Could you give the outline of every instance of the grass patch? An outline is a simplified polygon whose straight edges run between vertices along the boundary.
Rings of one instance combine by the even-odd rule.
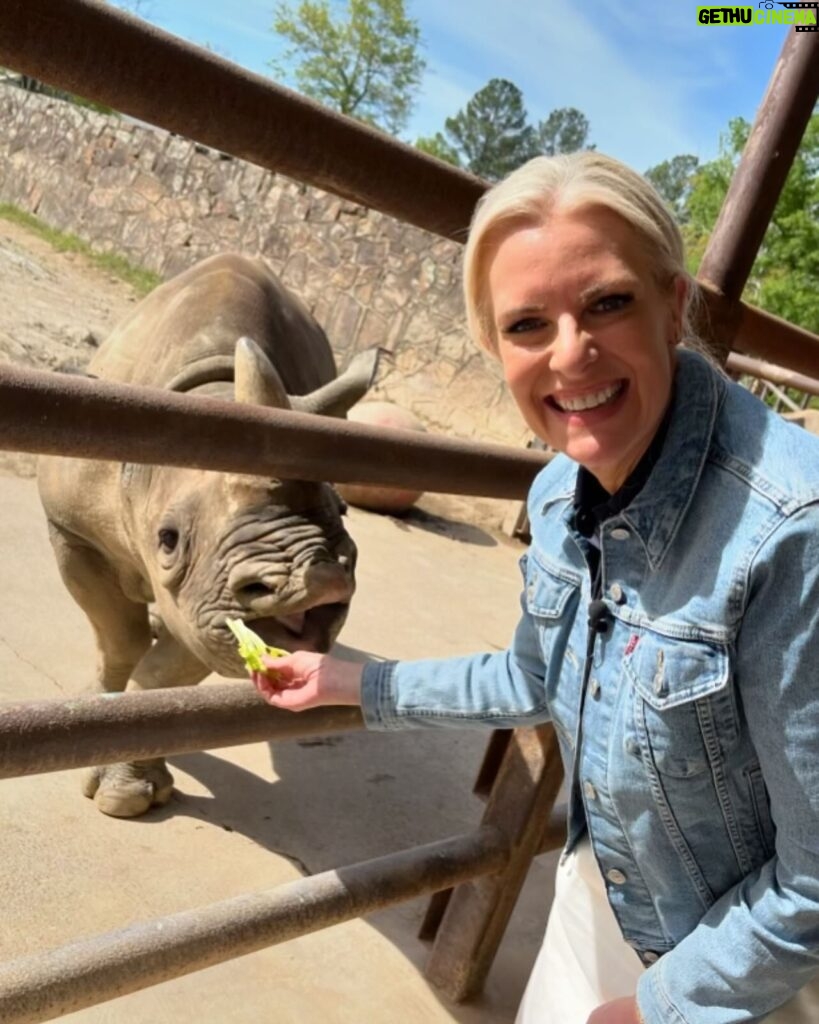
[[[81,254],[99,268],[119,278],[132,287],[140,296],[144,296],[163,281],[158,274],[130,263],[125,257],[117,254],[97,252],[86,242],[75,235],[52,228],[35,216],[11,204],[0,203],[0,218],[23,227],[47,242],[58,252],[72,252]]]

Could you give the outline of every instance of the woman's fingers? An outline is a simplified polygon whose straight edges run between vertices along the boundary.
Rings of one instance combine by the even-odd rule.
[[[257,689],[267,702],[275,706],[295,711],[325,705],[347,705],[360,703],[360,696],[362,665],[340,661],[331,657],[304,651],[278,658],[263,656],[264,671],[251,673],[251,677]]]

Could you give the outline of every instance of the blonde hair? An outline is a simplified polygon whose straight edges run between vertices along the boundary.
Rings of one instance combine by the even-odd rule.
[[[686,271],[682,236],[674,218],[655,189],[645,178],[615,159],[592,150],[551,157],[536,157],[520,167],[484,194],[477,204],[464,253],[463,282],[468,327],[474,341],[494,354],[497,350],[490,297],[486,283],[487,265],[501,236],[515,224],[543,224],[554,210],[569,211],[588,206],[602,206],[619,215],[641,236],[657,273],[657,283],[665,289],[676,278],[683,277],[687,284],[682,330],[685,341],[694,341],[691,318],[699,293],[697,284]]]

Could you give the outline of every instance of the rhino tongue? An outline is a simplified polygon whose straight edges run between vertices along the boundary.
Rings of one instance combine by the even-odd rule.
[[[301,635],[304,629],[305,617],[305,611],[293,614],[276,616],[277,621],[283,625],[291,632],[297,635]]]

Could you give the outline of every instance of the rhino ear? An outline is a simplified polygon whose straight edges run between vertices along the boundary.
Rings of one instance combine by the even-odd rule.
[[[291,407],[282,381],[276,369],[260,347],[250,337],[241,337],[236,343],[235,360],[234,394],[237,403],[254,404],[274,408],[287,409]]]
[[[352,406],[364,396],[375,380],[380,358],[388,354],[387,350],[375,347],[360,353],[354,357],[342,375],[315,391],[305,396],[291,396],[290,400],[294,410],[343,418]]]

